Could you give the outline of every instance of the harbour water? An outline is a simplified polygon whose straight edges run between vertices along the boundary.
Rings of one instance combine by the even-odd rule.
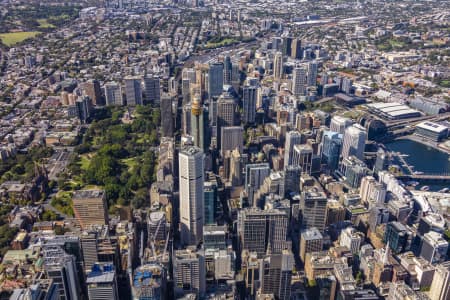
[[[422,172],[426,174],[435,174],[450,173],[450,155],[434,148],[412,140],[403,139],[401,140],[397,140],[386,144],[386,146],[389,150],[401,153],[407,155],[404,159],[408,164],[414,166],[414,170],[418,172]],[[448,187],[448,184],[435,184],[433,185],[427,184],[430,188],[431,191],[437,191],[446,187]],[[421,188],[422,184],[416,187]]]

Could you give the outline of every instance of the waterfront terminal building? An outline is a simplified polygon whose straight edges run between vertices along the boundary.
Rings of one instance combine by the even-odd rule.
[[[448,137],[449,130],[448,127],[433,122],[425,121],[427,122],[418,123],[420,124],[416,125],[415,134],[428,139],[438,142]]]

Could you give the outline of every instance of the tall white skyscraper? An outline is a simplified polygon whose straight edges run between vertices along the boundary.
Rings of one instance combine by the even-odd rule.
[[[290,131],[286,133],[285,143],[284,154],[284,167],[286,167],[292,164],[292,160],[293,156],[294,146],[301,143],[301,136],[300,132],[296,131]]]
[[[348,118],[347,118],[340,116],[333,116],[330,123],[330,131],[337,132],[341,134],[344,134],[346,129],[347,128],[352,125],[353,122]]]
[[[305,95],[306,91],[307,77],[307,73],[305,69],[301,67],[296,67],[293,71],[292,94],[293,92],[294,96],[301,96]]]
[[[182,150],[179,155],[179,190],[180,214],[181,240],[184,245],[198,245],[201,240],[203,235],[204,213],[204,193],[203,189],[204,185],[204,153],[200,148],[194,147],[189,147]]]
[[[344,159],[352,155],[356,157],[361,160],[363,160],[364,149],[367,135],[365,128],[358,124],[356,124],[347,128],[344,135],[343,144],[341,155]]]
[[[275,55],[274,59],[274,63],[273,67],[274,71],[273,70],[274,78],[277,79],[281,79],[281,78],[283,74],[283,57],[281,52],[277,52]]]

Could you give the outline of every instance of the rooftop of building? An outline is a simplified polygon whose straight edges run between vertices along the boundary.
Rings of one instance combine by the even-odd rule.
[[[155,263],[156,264],[150,264],[142,265],[137,268],[134,273],[133,280],[133,288],[139,288],[149,286],[153,286],[160,285],[160,279],[164,272],[164,268],[160,265]]]
[[[437,133],[441,133],[449,129],[448,128],[448,127],[440,124],[428,121],[426,121],[416,125],[416,128],[419,128],[431,131]]]
[[[103,198],[104,194],[105,196],[105,191],[103,190],[94,189],[90,190],[82,190],[74,191],[72,198],[73,199],[77,199],[96,198]]]
[[[313,227],[312,228],[306,229],[301,231],[301,238],[305,240],[322,240],[323,238],[322,234],[320,232],[317,228]]]
[[[114,282],[115,278],[115,268],[113,264],[106,264],[102,265],[98,264],[94,264],[92,267],[91,271],[87,276],[86,283],[89,284],[106,283],[110,283]]]

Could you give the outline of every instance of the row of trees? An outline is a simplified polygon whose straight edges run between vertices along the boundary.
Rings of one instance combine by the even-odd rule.
[[[30,181],[34,176],[34,167],[35,163],[39,163],[45,158],[50,157],[53,153],[53,149],[45,146],[38,147],[34,147],[30,148],[27,154],[18,154],[5,160],[0,162],[0,174],[2,174],[0,178],[0,183],[10,180],[14,180],[26,182]]]

